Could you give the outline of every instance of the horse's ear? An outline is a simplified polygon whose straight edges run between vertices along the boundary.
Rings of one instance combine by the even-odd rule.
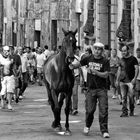
[[[65,36],[67,35],[67,32],[63,27],[62,30]]]
[[[74,33],[74,36],[77,32],[78,31],[76,27],[76,30],[72,33]]]

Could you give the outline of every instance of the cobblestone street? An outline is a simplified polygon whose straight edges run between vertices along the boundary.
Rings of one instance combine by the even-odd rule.
[[[26,91],[25,95],[26,95],[24,99],[17,104],[17,105],[13,102],[15,110],[11,112],[10,112],[6,110],[1,110],[0,113],[0,139],[3,140],[59,140],[64,140],[68,139],[69,140],[73,139],[74,140],[100,140],[104,139],[102,138],[99,130],[98,117],[98,108],[95,115],[95,119],[90,132],[89,136],[86,136],[82,133],[84,125],[84,111],[85,113],[84,104],[84,95],[79,93],[79,114],[76,116],[70,116],[70,128],[72,132],[72,136],[67,136],[59,135],[51,128],[51,124],[53,120],[53,116],[50,108],[51,107],[46,104],[47,100],[47,96],[45,87],[43,85],[42,87],[36,86],[29,86]],[[139,140],[140,134],[139,135],[140,129],[140,122],[139,124],[140,116],[140,107],[136,106],[135,117],[120,118],[121,110],[120,112],[121,107],[118,102],[119,101],[111,99],[111,94],[109,91],[109,129],[111,138],[109,139],[114,140]],[[62,125],[64,129],[64,125],[65,119],[64,110],[62,110]]]

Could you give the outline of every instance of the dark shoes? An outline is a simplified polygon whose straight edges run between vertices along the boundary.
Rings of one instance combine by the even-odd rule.
[[[77,115],[78,113],[78,111],[77,110],[73,110],[72,113],[72,115]]]
[[[122,117],[128,117],[128,113],[123,113],[119,116]],[[129,116],[134,116],[134,111],[130,111]]]
[[[134,111],[130,111],[129,116],[134,116]]]
[[[119,116],[122,117],[128,117],[128,113],[123,113]]]

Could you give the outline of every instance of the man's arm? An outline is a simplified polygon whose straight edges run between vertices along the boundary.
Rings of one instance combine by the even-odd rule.
[[[121,73],[121,67],[119,65],[117,73],[116,83],[115,84],[117,88],[119,85]]]
[[[135,84],[139,71],[139,69],[138,65],[135,65],[135,75],[131,82],[133,84]]]
[[[121,71],[121,67],[118,67],[117,76],[116,81],[118,81],[119,83],[120,79]]]

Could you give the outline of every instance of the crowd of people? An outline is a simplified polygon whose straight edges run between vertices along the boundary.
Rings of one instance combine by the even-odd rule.
[[[18,100],[22,100],[25,91],[28,85],[29,84],[33,84],[38,83],[39,86],[42,86],[43,82],[43,65],[48,56],[52,54],[47,45],[43,48],[39,47],[35,49],[31,49],[30,47],[20,47],[20,46],[15,48],[14,46],[3,46],[2,51],[0,54],[0,81],[0,86],[1,90],[0,94],[1,100],[1,108],[4,109],[6,108],[6,103],[9,110],[13,110],[13,108],[10,101],[15,100],[17,104],[20,101]]]
[[[105,53],[105,46],[101,43],[97,42],[87,48],[83,51],[79,45],[75,51],[75,58],[73,62],[68,67],[74,71],[75,82],[73,89],[73,93],[71,103],[71,115],[78,115],[78,95],[79,91],[78,88],[81,87],[81,92],[85,94],[85,100],[86,98],[85,107],[86,112],[85,117],[85,122],[84,133],[88,134],[94,118],[94,113],[96,109],[97,103],[99,104],[99,121],[101,133],[102,133],[104,138],[110,137],[108,131],[108,90],[112,89],[111,90],[112,95],[112,99],[118,99],[120,104],[122,107],[122,113],[120,117],[134,116],[134,112],[135,104],[140,105],[140,48],[137,48],[136,52],[137,56],[136,57],[131,54],[128,46],[126,45],[122,46],[121,50],[122,57],[118,57],[116,48],[110,50],[111,54]],[[48,56],[52,55],[52,54],[47,45],[43,48],[39,47],[35,49],[31,49],[30,47],[20,47],[8,46],[4,46],[0,55],[0,76],[1,90],[0,94],[1,100],[1,108],[6,108],[6,103],[9,110],[13,110],[11,102],[13,98],[18,104],[18,100],[22,100],[25,91],[29,83],[32,84],[38,83],[39,87],[43,85],[43,65]],[[127,97],[129,97],[129,112],[128,114],[127,101]],[[60,51],[62,46],[59,46],[57,54]]]
[[[94,44],[85,50],[85,53],[81,54],[79,52],[79,57],[77,62],[70,64],[70,69],[74,69],[75,73],[75,83],[73,93],[73,106],[72,115],[78,114],[78,87],[77,85],[79,82],[78,76],[82,77],[82,83],[81,85],[82,89],[82,93],[84,90],[85,96],[85,111],[86,109],[85,117],[85,121],[84,134],[88,134],[94,118],[94,111],[95,113],[97,102],[99,106],[99,119],[100,129],[102,134],[104,138],[109,138],[108,127],[108,91],[110,90],[112,95],[112,99],[117,99],[122,107],[122,113],[120,117],[134,116],[134,112],[135,104],[140,105],[140,48],[137,48],[136,52],[137,56],[133,56],[130,51],[129,46],[125,45],[120,49],[122,57],[118,57],[117,52],[115,48],[106,51],[105,46],[100,42]],[[127,107],[128,102],[127,97],[129,100],[129,109]],[[79,69],[79,72],[75,71]],[[111,52],[109,56],[109,51]],[[129,110],[129,114],[128,111]]]

